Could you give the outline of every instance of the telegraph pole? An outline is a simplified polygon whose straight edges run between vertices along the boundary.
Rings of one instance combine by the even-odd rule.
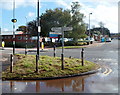
[[[38,29],[37,42],[37,49],[36,62],[36,73],[38,73],[38,63],[39,57],[39,53],[40,41],[39,43],[41,29],[39,19],[39,0],[37,2],[37,25]]]
[[[26,40],[25,51],[25,56],[27,53],[27,43],[28,38],[27,34],[28,36],[27,27],[27,17],[25,17],[26,19]]]
[[[39,58],[39,52],[40,42],[39,41],[41,29],[39,21],[39,0],[38,0],[37,5],[37,21],[38,29],[37,42],[37,54]]]
[[[13,2],[13,20],[12,18],[13,26],[13,56],[15,53],[15,24],[17,21],[15,18],[15,0]]]

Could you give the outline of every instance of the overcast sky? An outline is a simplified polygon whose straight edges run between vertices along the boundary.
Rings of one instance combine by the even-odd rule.
[[[89,19],[89,13],[93,13],[92,14],[90,17],[91,25],[91,29],[94,25],[96,27],[100,26],[97,24],[102,21],[105,25],[105,27],[109,29],[111,33],[117,33],[118,31],[118,1],[120,0],[40,0],[40,14],[45,12],[46,9],[53,9],[59,7],[61,7],[65,9],[70,9],[73,1],[78,1],[80,3],[81,7],[80,13],[84,13],[85,17],[85,22],[88,23]],[[16,27],[16,28],[21,25],[25,25],[26,21],[33,21],[31,20],[36,19],[36,12],[37,14],[36,7],[36,1],[38,0],[15,0],[16,4],[15,12],[16,14],[15,16],[17,20]],[[12,31],[12,24],[11,20],[13,17],[13,0],[9,0],[5,1],[6,0],[0,0],[0,9],[3,9],[0,12],[2,18],[0,18],[0,25],[3,31]]]

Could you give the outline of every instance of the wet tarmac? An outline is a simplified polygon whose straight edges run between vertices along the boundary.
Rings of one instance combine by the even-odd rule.
[[[2,85],[2,92],[5,93],[55,93],[62,92],[69,93],[73,92],[84,93],[118,93],[118,41],[116,40],[114,40],[110,43],[106,43],[103,45],[99,47],[94,47],[86,48],[85,51],[85,59],[96,63],[101,65],[101,71],[95,74],[84,76],[75,77],[60,79],[53,80],[35,81],[3,81],[1,85]],[[80,52],[79,54],[78,49],[75,49],[71,51],[68,49],[65,50],[66,56],[72,55],[70,56],[78,58],[80,57]],[[41,53],[44,55],[49,55],[52,51],[51,49],[50,51],[46,53]]]

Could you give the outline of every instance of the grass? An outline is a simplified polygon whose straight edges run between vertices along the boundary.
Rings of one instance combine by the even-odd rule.
[[[84,46],[85,47],[81,46],[83,47],[79,46],[64,46],[64,49],[68,49],[79,48],[87,48]],[[56,47],[60,49],[63,47]]]
[[[64,58],[64,70],[61,70],[61,61],[60,57],[57,57],[53,58],[55,57],[45,56],[40,56],[39,64],[38,69],[39,67],[39,73],[35,73],[36,64],[35,60],[35,58],[36,60],[35,55],[25,55],[27,56],[20,54],[16,54],[18,55],[15,55],[18,60],[17,61],[14,66],[13,71],[15,72],[11,73],[8,71],[10,71],[9,67],[6,71],[2,72],[2,79],[4,80],[6,78],[37,78],[54,77],[63,76],[68,75],[77,74],[93,70],[97,69],[99,66],[96,64],[88,61],[84,61],[84,66],[81,66],[81,59],[73,58]]]

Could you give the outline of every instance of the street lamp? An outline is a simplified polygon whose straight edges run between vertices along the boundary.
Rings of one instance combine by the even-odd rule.
[[[15,0],[13,2],[13,19],[11,20],[13,23],[13,56],[15,53],[15,24],[17,21],[17,19],[15,19]]]
[[[91,36],[90,33],[90,15],[92,15],[92,13],[89,13],[89,38]]]
[[[26,41],[25,52],[25,56],[27,53],[27,42],[28,38],[27,33],[27,17],[25,17],[26,21]]]

